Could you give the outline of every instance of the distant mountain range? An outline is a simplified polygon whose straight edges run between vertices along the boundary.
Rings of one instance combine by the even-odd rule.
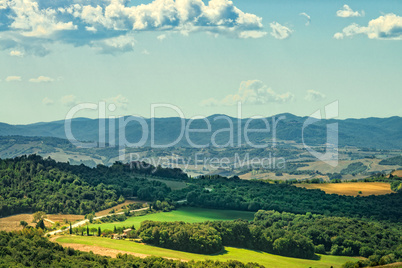
[[[338,123],[339,139],[339,146],[354,146],[362,148],[389,149],[402,149],[402,117],[395,116],[387,118],[370,118],[337,120],[333,119],[327,120],[321,120],[305,128],[304,133],[305,142],[309,145],[318,145],[326,143],[327,124]],[[245,144],[244,128],[248,123],[248,129],[258,129],[267,128],[262,120],[239,119],[217,114],[210,116],[205,119],[190,120],[175,117],[154,119],[154,144],[161,145],[166,145],[173,142],[180,136],[183,122],[191,129],[208,129],[206,121],[210,122],[211,131],[200,133],[189,132],[188,139],[185,135],[173,145],[185,147],[192,146],[191,142],[198,145],[211,144],[212,139],[218,145],[224,145],[233,140],[232,146],[236,146],[240,143]],[[138,122],[138,118],[130,116],[118,119],[108,119],[104,120],[83,118],[72,119],[72,133],[78,141],[99,141],[99,137],[107,143],[119,142],[119,135],[125,131],[125,137],[128,142],[137,143],[143,138],[143,146],[151,146],[151,119],[143,119],[142,125]],[[302,129],[307,117],[301,117],[290,114],[281,114],[271,117],[265,118],[269,125],[270,132],[250,132],[248,139],[255,144],[261,144],[272,141],[273,125],[273,119],[285,118],[277,122],[276,135],[277,140],[302,142]],[[14,135],[67,138],[65,131],[65,120],[45,122],[23,125],[12,125],[0,122],[0,136]],[[105,123],[105,131],[99,134],[99,122]],[[126,125],[120,124],[124,119],[127,123]],[[113,137],[109,140],[110,131]],[[242,137],[237,137],[240,132]]]

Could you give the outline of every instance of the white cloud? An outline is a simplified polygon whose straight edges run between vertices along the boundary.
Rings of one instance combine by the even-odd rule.
[[[158,35],[157,38],[157,39],[161,41],[165,39],[166,39],[167,35],[166,37],[166,34],[160,34],[162,35]]]
[[[105,98],[105,102],[110,103],[108,104],[113,104],[118,108],[120,108],[124,110],[127,110],[129,102],[127,98],[119,94],[117,96],[106,99]]]
[[[277,22],[273,22],[269,24],[272,30],[271,35],[277,39],[284,39],[289,38],[292,33],[294,31],[287,27],[282,25]]]
[[[63,96],[61,99],[62,104],[66,106],[73,106],[77,104],[78,102],[76,96],[72,95],[65,95],[67,96]]]
[[[338,32],[339,33],[335,33],[333,37],[335,37],[333,38],[340,40],[338,39],[343,39],[344,35],[343,34]]]
[[[318,101],[322,100],[326,97],[325,94],[322,93],[314,90],[307,90],[307,93],[305,97],[305,100],[312,101]]]
[[[8,1],[8,7],[15,13],[11,17],[13,21],[10,26],[10,28],[20,31],[22,35],[30,37],[38,37],[47,36],[52,34],[57,31],[68,30],[74,30],[78,27],[74,25],[72,21],[64,22],[60,21],[57,17],[57,12],[54,10],[49,8],[45,9],[40,9],[38,2],[22,0],[15,0],[13,1]]]
[[[143,4],[135,6],[126,6],[126,1],[116,0],[112,0],[106,4],[99,3],[96,6],[75,4],[62,11],[68,13],[87,24],[93,27],[101,27],[109,30],[122,31],[174,31],[186,34],[196,31],[217,32],[233,35],[238,37],[243,31],[257,31],[262,29],[262,18],[250,13],[246,13],[235,7],[232,1],[226,0],[210,0],[207,5],[201,0],[185,0],[177,1],[155,0],[147,4]],[[161,41],[167,36],[163,34],[157,37]]]
[[[266,35],[267,33],[268,32],[258,31],[244,31],[239,34],[240,39],[241,38],[260,38]]]
[[[37,83],[46,82],[51,82],[55,80],[49,77],[41,76],[37,77],[39,78],[35,78],[29,79],[29,82]]]
[[[0,0],[0,11],[2,9],[6,9],[7,8],[7,4],[6,0]]]
[[[24,53],[22,51],[16,50],[11,50],[9,55],[11,56],[22,57],[24,56]]]
[[[22,81],[22,80],[21,76],[8,76],[5,80],[7,82],[19,81],[17,82],[21,81]]]
[[[136,42],[133,35],[131,34],[126,34],[128,35],[123,35],[111,38],[91,42],[92,46],[98,49],[103,53],[108,53],[112,54],[124,52],[133,51]]]
[[[144,49],[141,53],[145,55],[150,55],[150,52],[148,50]]]
[[[298,15],[304,16],[307,20],[305,25],[308,26],[310,25],[311,19],[310,15],[306,14],[308,13],[303,12]]]
[[[201,103],[202,106],[233,106],[240,102],[246,105],[248,104],[253,105],[261,105],[271,103],[283,103],[288,102],[294,99],[294,95],[290,92],[282,93],[283,94],[277,93],[258,80],[250,80],[241,82],[240,86],[236,94],[230,94],[220,100],[214,98],[210,98],[203,101]]]
[[[390,13],[369,21],[368,26],[361,26],[355,23],[352,24],[346,27],[340,32],[335,34],[333,38],[340,39],[347,37],[351,37],[355,35],[361,34],[365,34],[370,39],[396,40],[402,40],[402,17],[398,16],[394,14]]]
[[[45,97],[42,101],[43,104],[48,105],[53,105],[54,103],[55,102],[51,99],[47,97]]]
[[[262,18],[250,13],[244,12],[235,6],[231,0],[211,0],[206,3],[202,0],[155,0],[146,4],[135,3],[133,6],[130,1],[122,0],[104,0],[100,1],[88,0],[67,0],[59,1],[37,0],[0,0],[0,8],[7,18],[0,32],[0,49],[13,49],[17,47],[22,47],[28,55],[32,53],[42,56],[47,54],[47,49],[53,42],[68,43],[78,46],[88,45],[97,48],[102,47],[102,41],[109,43],[121,36],[131,35],[136,32],[145,31],[162,31],[166,33],[175,32],[187,35],[193,32],[204,32],[240,38],[251,37],[256,38],[264,36],[263,29]],[[128,49],[115,44],[107,45],[108,49],[104,51],[129,51],[133,48]],[[161,34],[158,39],[163,40],[167,35]]]
[[[340,17],[344,18],[351,17],[359,17],[364,16],[364,11],[359,12],[357,11],[353,11],[349,6],[345,4],[342,9],[338,10],[336,13],[337,16]]]
[[[85,26],[86,31],[92,32],[95,33],[97,32],[97,29],[95,27],[91,26]]]

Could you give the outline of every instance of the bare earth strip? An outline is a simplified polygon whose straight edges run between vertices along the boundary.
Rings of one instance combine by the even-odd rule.
[[[108,256],[114,258],[119,254],[125,254],[132,255],[136,257],[145,258],[153,255],[149,254],[144,254],[126,251],[101,247],[93,245],[89,245],[70,243],[62,243],[63,247],[68,247],[72,248],[76,250],[87,252],[91,252],[91,251],[95,254],[106,256]],[[61,236],[54,236],[49,239],[49,240],[57,243],[55,240]],[[178,260],[180,259],[175,258],[163,257],[165,258],[174,260]],[[189,260],[182,259],[179,260],[181,261],[187,262]]]
[[[84,216],[83,215],[65,214],[48,214],[47,213],[46,218],[54,222],[62,222],[65,220],[73,222],[79,220],[83,220],[84,218]]]
[[[125,254],[132,255],[137,257],[144,258],[152,255],[136,253],[119,250],[111,249],[106,248],[97,246],[90,245],[76,244],[65,243],[64,245],[63,243],[63,247],[69,247],[74,249],[77,250],[88,252],[92,251],[95,254],[112,257],[115,258],[119,253],[121,254]]]
[[[293,184],[298,187],[303,187],[309,189],[320,189],[324,191],[328,194],[333,194],[355,196],[359,195],[362,196],[377,195],[381,195],[388,194],[393,192],[390,187],[390,183],[378,182],[358,182],[354,183],[336,183],[314,184]],[[359,194],[359,192],[360,191],[363,193]]]

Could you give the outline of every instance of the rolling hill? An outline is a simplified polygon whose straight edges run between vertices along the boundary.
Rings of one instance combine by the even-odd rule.
[[[307,145],[320,145],[326,143],[327,124],[338,123],[339,139],[339,146],[352,146],[379,149],[402,149],[402,117],[394,116],[395,117],[334,120],[321,120],[307,127],[304,131],[304,137]],[[141,140],[143,133],[142,125],[137,121],[137,117],[128,116],[120,119],[104,119],[106,133],[99,134],[99,119],[77,118],[72,120],[72,132],[75,138],[80,141],[99,141],[100,136],[107,142],[119,142],[119,135],[125,131],[125,136],[128,142],[136,143]],[[205,118],[211,123],[211,132],[190,133],[189,137],[192,143],[199,145],[211,144],[211,137],[219,145],[224,145],[229,141],[230,133],[227,129],[231,127],[234,139],[233,146],[237,146],[239,142],[244,145],[246,141],[243,133],[238,140],[238,128],[244,129],[248,120],[229,117],[224,118],[218,114]],[[307,117],[301,117],[290,114],[280,114],[273,117],[266,118],[271,131],[267,133],[259,132],[250,132],[249,137],[250,141],[256,144],[260,144],[272,141],[273,118],[284,117],[277,124],[276,138],[280,140],[302,142],[302,128]],[[9,136],[13,135],[66,138],[64,120],[45,122],[23,125],[13,125],[0,123],[0,136]],[[178,140],[174,145],[180,147],[190,147],[191,145],[185,136],[179,139],[182,123],[189,124],[189,119],[183,119],[175,117],[169,118],[154,118],[154,145],[165,145]],[[146,125],[144,132],[145,142],[140,146],[151,146],[151,119],[143,119]],[[207,125],[205,119],[198,119],[191,122],[191,129],[206,129]],[[252,120],[249,124],[248,129],[260,129],[265,128],[265,123],[261,120]],[[109,128],[114,129],[115,135],[109,139]],[[123,127],[118,120],[124,120],[128,123]],[[216,136],[212,136],[215,130],[221,130]]]

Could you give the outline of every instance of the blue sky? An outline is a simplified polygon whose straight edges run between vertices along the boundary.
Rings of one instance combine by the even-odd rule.
[[[71,108],[78,103],[104,101],[115,104],[117,108],[106,116],[138,115],[150,117],[151,103],[168,103],[179,107],[186,118],[197,115],[206,116],[217,113],[237,116],[237,102],[242,101],[242,117],[258,115],[266,116],[286,112],[306,116],[334,101],[339,100],[339,118],[349,118],[401,116],[402,60],[402,1],[231,1],[222,0],[140,1],[106,0],[100,1],[68,0],[56,1],[0,0],[0,85],[1,99],[0,122],[20,124],[63,119]],[[159,108],[155,115],[161,117],[178,115],[173,110]],[[96,111],[80,111],[76,116],[97,117]]]

